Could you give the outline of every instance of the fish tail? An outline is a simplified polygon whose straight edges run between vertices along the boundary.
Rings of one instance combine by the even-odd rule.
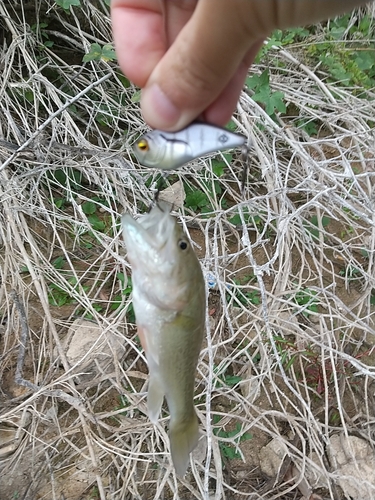
[[[195,410],[190,419],[175,423],[171,421],[170,429],[169,433],[171,454],[173,463],[178,476],[183,477],[187,469],[189,461],[189,455],[197,445],[199,438],[199,427],[197,415],[196,416]]]

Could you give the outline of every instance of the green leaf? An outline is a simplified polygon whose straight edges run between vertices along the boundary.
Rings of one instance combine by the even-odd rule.
[[[219,446],[221,450],[223,457],[227,458],[229,460],[239,459],[241,458],[240,454],[236,452],[235,448],[232,447],[232,446],[224,444],[225,443],[219,443]]]
[[[231,387],[236,385],[240,382],[242,381],[242,377],[233,375],[228,375],[227,377],[226,375],[224,379],[226,384],[227,385]]]
[[[83,203],[82,204],[81,206],[83,211],[86,215],[91,215],[95,213],[97,208],[97,205],[94,203],[90,201],[87,201]]]
[[[131,101],[132,103],[136,103],[140,102],[141,96],[141,90],[136,91],[133,95],[132,94]]]
[[[227,221],[236,226],[239,226],[242,222],[241,223],[241,218],[239,214],[236,214]]]
[[[106,62],[116,60],[116,54],[114,49],[112,45],[110,44],[105,44],[102,49],[102,54],[101,56],[102,60]]]
[[[333,27],[329,32],[331,36],[334,40],[337,40],[342,39],[343,36],[347,28],[347,26],[344,26],[340,27]]]
[[[88,216],[88,219],[93,229],[97,231],[101,231],[101,232],[105,230],[105,223],[95,214]]]
[[[94,44],[91,44],[89,52],[83,56],[83,62],[88,62],[94,60],[100,60],[102,55],[102,50],[101,46],[97,43],[92,43]]]
[[[95,60],[98,61],[102,60],[106,62],[116,60],[116,54],[112,45],[110,44],[106,44],[102,47],[97,43],[91,44],[89,52],[83,56],[83,62],[87,62]]]
[[[69,10],[71,6],[80,6],[80,0],[55,0],[56,4],[65,10]]]
[[[53,261],[52,262],[52,266],[56,269],[62,269],[66,261],[64,257],[63,256],[59,256]]]
[[[255,90],[263,89],[263,91],[269,92],[270,88],[269,83],[269,74],[268,70],[264,70],[261,75],[256,75],[256,74],[246,78],[246,83],[245,81],[246,86],[247,86],[252,89]]]
[[[223,175],[226,164],[223,161],[213,160],[212,165],[212,170],[214,174],[218,177],[220,177]]]
[[[64,208],[65,202],[68,201],[64,198],[61,198],[57,199],[53,199],[53,202],[55,206],[59,209],[62,208]]]
[[[192,209],[193,210],[197,210],[197,209],[207,205],[209,202],[208,198],[206,194],[199,190],[194,190],[187,194],[185,201],[185,206]]]
[[[375,56],[374,51],[368,50],[364,51],[355,53],[355,61],[359,69],[363,71],[374,69],[374,62]]]
[[[272,93],[269,95],[269,99],[266,103],[265,101],[266,106],[266,110],[267,114],[271,115],[274,114],[275,110],[281,113],[285,113],[286,111],[286,107],[283,99],[284,99],[285,95],[281,92],[277,91]]]
[[[324,215],[321,219],[321,224],[323,228],[327,226],[330,222],[330,218],[325,216]],[[310,218],[310,220],[311,224],[316,225],[314,226],[319,227],[318,217],[315,215]]]

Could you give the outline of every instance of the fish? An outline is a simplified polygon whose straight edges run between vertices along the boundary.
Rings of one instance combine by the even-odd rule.
[[[246,137],[240,134],[234,133],[224,128],[202,122],[194,122],[178,132],[167,132],[155,129],[141,136],[133,146],[133,151],[140,164],[146,167],[157,168],[163,170],[174,170],[195,159],[203,155],[213,152],[239,147],[244,147],[246,141]]]
[[[149,419],[155,424],[158,420],[164,398],[166,399],[170,415],[169,436],[172,461],[177,475],[181,477],[185,475],[189,462],[189,456],[199,441],[199,425],[194,403],[195,374],[205,330],[206,300],[205,282],[199,261],[186,234],[165,205],[158,201],[148,214],[136,220],[129,214],[122,215],[122,231],[127,251],[127,256],[132,268],[132,296],[138,334],[147,359],[149,378],[147,401]]]

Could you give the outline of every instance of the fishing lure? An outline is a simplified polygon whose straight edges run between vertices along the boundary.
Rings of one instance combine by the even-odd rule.
[[[168,170],[177,169],[188,162],[208,153],[239,147],[245,147],[246,137],[242,135],[231,132],[224,128],[201,122],[194,122],[187,127],[177,132],[166,132],[158,130],[154,130],[147,133],[140,137],[133,147],[133,151],[138,160],[143,166]]]

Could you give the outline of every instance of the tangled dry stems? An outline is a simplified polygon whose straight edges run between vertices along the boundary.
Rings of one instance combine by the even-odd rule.
[[[3,389],[1,423],[15,423],[27,409],[33,419],[16,453],[4,463],[4,474],[14,474],[29,454],[32,465],[28,471],[28,491],[39,498],[59,498],[60,492],[85,482],[87,495],[95,493],[100,498],[292,498],[307,469],[321,472],[328,498],[337,498],[336,477],[325,458],[330,436],[335,432],[358,433],[373,445],[374,277],[374,92],[368,91],[365,99],[351,90],[327,83],[325,75],[309,68],[296,52],[275,48],[267,64],[273,77],[272,88],[283,92],[289,108],[299,111],[276,122],[244,92],[234,118],[239,130],[251,138],[250,166],[244,195],[240,195],[241,161],[228,162],[224,175],[217,179],[211,168],[211,159],[200,160],[176,173],[176,178],[207,193],[213,209],[209,216],[184,208],[176,215],[195,239],[204,271],[215,276],[216,290],[210,290],[206,340],[198,367],[196,401],[206,448],[193,458],[191,472],[182,481],[175,478],[169,456],[166,416],[154,428],[148,420],[145,403],[147,368],[133,325],[127,319],[129,301],[117,274],[131,275],[119,233],[118,218],[123,211],[138,213],[152,202],[157,173],[135,166],[128,147],[144,127],[137,104],[130,101],[137,89],[123,86],[118,68],[103,61],[79,63],[72,52],[87,53],[92,42],[109,43],[112,37],[105,4],[85,2],[68,16],[48,1],[48,20],[61,28],[45,30],[71,53],[42,48],[42,34],[24,21],[22,5],[0,4],[1,21],[7,33],[1,55],[3,71],[0,101],[1,153],[0,297],[2,324],[0,367]],[[126,355],[108,374],[99,363],[89,379],[80,372],[80,363],[70,367],[61,340],[76,317],[88,315],[103,329],[102,343],[109,331],[126,340]],[[275,437],[284,444],[299,472],[292,482],[278,474],[270,484],[259,470],[259,448]],[[13,380],[21,337],[22,315],[12,300],[11,290],[15,290],[25,306],[29,334],[22,376],[33,385],[21,390]],[[82,204],[95,198],[105,230],[94,228]],[[60,308],[51,305],[51,284],[70,297],[70,303]],[[223,460],[223,446],[232,446],[246,462],[245,476],[240,458],[233,462]],[[317,136],[309,136],[296,121],[320,123]],[[239,424],[237,435],[218,436],[217,428],[231,431]],[[125,308],[110,308],[117,294]],[[56,257],[64,257],[63,271],[54,264]],[[215,181],[220,183],[221,195],[213,196]],[[368,498],[374,497],[374,485],[368,484]],[[64,207],[55,202],[59,196],[66,199]],[[266,67],[259,64],[251,70],[258,73]],[[238,442],[250,432],[254,439]],[[224,193],[230,204],[219,203]],[[284,62],[282,74],[276,62]],[[238,215],[239,225],[230,221]]]

